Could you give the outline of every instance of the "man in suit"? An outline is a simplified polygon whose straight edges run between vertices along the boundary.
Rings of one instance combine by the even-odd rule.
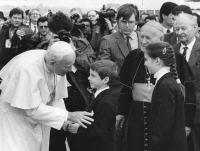
[[[38,31],[37,22],[40,16],[39,10],[37,9],[32,9],[29,13],[30,23],[29,24],[29,28],[31,28],[35,35]]]
[[[136,6],[132,4],[124,4],[119,8],[117,16],[117,21],[119,29],[120,30],[110,35],[106,36],[103,37],[101,42],[99,56],[98,56],[101,60],[106,59],[110,60],[116,63],[119,68],[120,69],[126,56],[127,56],[130,51],[135,49],[139,47],[139,42],[138,33],[135,31],[134,30],[135,23],[137,22],[139,17],[138,10]]]
[[[110,60],[116,63],[119,69],[120,70],[125,58],[128,54],[131,51],[135,49],[139,48],[139,39],[138,34],[135,30],[134,32],[135,23],[138,21],[139,17],[138,7],[132,4],[123,4],[118,10],[117,18],[117,22],[119,29],[119,31],[103,37],[100,46],[99,54],[98,58],[102,60]],[[117,79],[110,86],[114,98],[116,102],[116,104],[122,87]],[[116,145],[116,151],[121,149],[121,144],[122,140],[117,140]],[[115,137],[118,139],[122,139],[124,137],[120,136]]]
[[[190,7],[185,5],[178,5],[180,6],[176,6],[171,12],[171,13],[173,17],[172,19],[175,20],[176,16],[180,13],[183,13],[192,14],[192,11]],[[175,31],[168,33],[164,35],[164,41],[169,43],[169,44],[173,46],[174,45],[178,43],[178,39]]]
[[[196,114],[194,120],[194,126],[191,134],[190,134],[188,139],[189,143],[189,150],[191,151],[193,150],[191,142],[192,143],[194,143],[194,151],[199,151],[200,149],[200,143],[199,145],[200,139],[200,80],[199,76],[200,74],[200,43],[195,36],[197,26],[196,17],[188,14],[181,13],[183,14],[178,15],[175,22],[175,29],[178,39],[181,42],[173,46],[175,51],[179,51],[186,59],[187,60],[190,67],[191,68],[196,80],[194,82],[195,91],[196,95]],[[188,131],[190,131],[192,127],[188,127]],[[190,136],[194,140],[190,141]]]
[[[164,33],[169,33],[173,32],[173,26],[174,22],[172,13],[171,12],[177,5],[178,7],[178,5],[172,2],[166,2],[165,4],[164,2],[160,9],[160,20],[164,30]]]

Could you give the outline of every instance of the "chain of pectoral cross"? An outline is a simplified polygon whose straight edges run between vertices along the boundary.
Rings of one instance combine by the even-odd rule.
[[[146,83],[148,91],[149,93],[151,90],[151,85],[152,87],[151,79],[151,75],[148,70],[146,66],[145,67],[146,71],[146,75],[149,77],[146,77],[146,79],[147,83]]]

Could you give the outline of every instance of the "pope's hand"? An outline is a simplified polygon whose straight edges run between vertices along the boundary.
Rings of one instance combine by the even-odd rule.
[[[122,128],[125,120],[125,116],[121,115],[117,115],[116,117],[116,121],[115,126],[116,130],[120,131],[119,130],[121,131]]]
[[[90,125],[94,120],[90,117],[88,116],[93,116],[94,113],[93,112],[91,113],[83,111],[84,112],[68,112],[68,120],[74,123],[77,123],[81,126],[85,128],[86,128],[88,127],[83,124],[84,123],[88,124]]]

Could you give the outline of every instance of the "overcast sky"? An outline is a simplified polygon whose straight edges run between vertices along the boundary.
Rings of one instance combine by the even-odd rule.
[[[146,7],[150,7],[161,6],[163,2],[170,1],[171,0],[167,0],[0,0],[0,5],[8,4],[13,5],[19,6],[22,5],[39,5],[41,2],[43,5],[50,6],[64,6],[72,8],[72,7],[89,8],[101,8],[103,4],[114,3],[120,4],[129,3],[133,3],[137,5],[139,8],[142,4]],[[177,3],[185,0],[172,0],[171,1],[175,1],[173,2]]]

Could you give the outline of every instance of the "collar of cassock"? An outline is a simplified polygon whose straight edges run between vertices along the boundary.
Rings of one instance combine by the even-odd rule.
[[[50,74],[51,73],[52,73],[47,67],[45,61],[45,57],[43,60],[43,65],[44,71]]]
[[[158,71],[154,74],[154,78],[156,78],[156,84],[158,80],[164,75],[169,72],[170,72],[170,67],[164,67]]]

